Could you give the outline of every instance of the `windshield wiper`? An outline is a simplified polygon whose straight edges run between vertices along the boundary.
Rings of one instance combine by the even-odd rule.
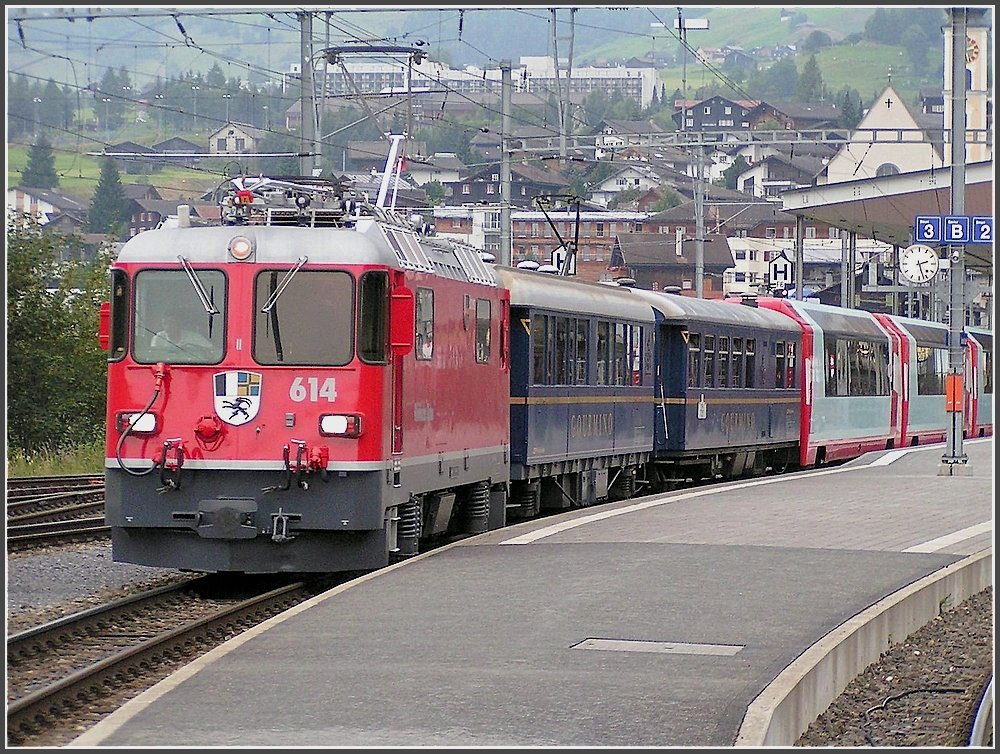
[[[294,275],[300,270],[303,265],[307,262],[308,258],[306,256],[299,258],[298,262],[294,268],[290,269],[274,291],[262,307],[260,311],[265,314],[270,311],[276,303],[277,300]]]
[[[184,257],[179,255],[178,259],[194,288],[206,312],[211,316],[222,313],[217,309],[205,290],[203,285],[188,261]]]

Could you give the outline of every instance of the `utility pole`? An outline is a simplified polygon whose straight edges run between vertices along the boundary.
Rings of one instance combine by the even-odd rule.
[[[307,11],[298,14],[300,22],[301,81],[300,100],[301,125],[300,150],[300,171],[303,176],[313,176],[313,167],[321,164],[316,142],[315,103],[315,91],[313,79],[312,32],[312,13]]]
[[[500,219],[500,265],[505,266],[512,266],[511,192],[511,158],[509,145],[512,78],[511,77],[511,60],[505,59],[500,62],[501,74],[501,167],[500,180],[501,196]]]
[[[794,259],[796,299],[800,301],[804,299],[804,233],[805,219],[803,215],[799,214],[796,217],[796,233]]]
[[[560,78],[560,66],[558,53],[557,10],[552,7],[552,50],[557,92],[559,100],[558,107],[560,147],[560,156],[563,164],[567,155],[567,139],[570,85],[572,66],[573,45],[576,8],[571,8],[568,63],[566,71],[565,84]]]
[[[949,371],[946,377],[946,407],[950,420],[947,427],[947,447],[938,469],[938,475],[967,475],[971,473],[967,456],[963,451],[964,413],[964,388],[963,384],[964,356],[962,337],[965,321],[964,285],[965,281],[964,244],[949,246]],[[951,47],[952,67],[951,95],[953,99],[951,112],[951,215],[962,216],[965,210],[966,144],[966,60],[967,8],[951,8],[950,13],[952,41]]]
[[[704,222],[703,149],[699,144],[696,155],[696,164],[697,176],[694,195],[696,219],[695,290],[697,298],[704,298],[704,243],[705,239]]]
[[[696,147],[696,171],[694,192],[696,220],[695,269],[695,294],[697,298],[704,298],[704,174],[704,147],[700,138]],[[686,32],[688,28],[705,29],[709,28],[707,19],[696,19],[684,21],[680,7],[678,10],[678,16],[674,24],[679,33],[682,47],[682,91],[681,132],[686,130],[687,111],[686,66],[688,51]]]

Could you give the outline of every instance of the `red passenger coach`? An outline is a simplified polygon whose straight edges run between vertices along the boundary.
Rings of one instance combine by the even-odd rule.
[[[223,226],[163,228],[138,234],[123,247],[111,272],[112,298],[102,322],[102,339],[109,351],[106,465],[106,510],[115,561],[200,571],[275,572],[326,572],[380,567],[394,554],[415,555],[423,538],[487,530],[502,524],[509,467],[507,296],[474,248],[431,235],[392,211],[344,199],[344,193],[321,181],[285,182],[261,179],[251,188],[239,183],[223,200]]]
[[[898,392],[894,388],[892,373],[894,361],[898,359],[897,341],[870,312],[779,298],[760,298],[757,305],[785,313],[803,328],[802,342],[800,462],[803,467],[854,458],[867,452],[894,447],[899,436],[900,409]]]

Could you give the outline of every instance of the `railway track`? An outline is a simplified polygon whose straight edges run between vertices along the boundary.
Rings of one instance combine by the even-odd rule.
[[[110,536],[110,527],[106,525],[103,513],[98,516],[67,520],[61,520],[39,523],[7,526],[7,552],[15,552],[40,546],[55,545],[89,540],[97,538],[106,538]]]
[[[65,743],[81,730],[192,658],[348,577],[288,582],[286,578],[241,581],[213,575],[204,576],[141,593],[103,605],[16,634],[7,638],[8,703],[7,708],[8,745],[27,746]]]
[[[103,475],[77,475],[76,476],[54,477],[15,478],[8,480],[6,511],[6,540],[8,553],[43,545],[51,545],[107,537],[111,530],[104,522],[105,489]]]
[[[55,493],[79,491],[104,486],[104,473],[98,474],[70,475],[27,477],[16,477],[8,478],[6,487],[8,503],[21,500],[25,498],[38,497]]]

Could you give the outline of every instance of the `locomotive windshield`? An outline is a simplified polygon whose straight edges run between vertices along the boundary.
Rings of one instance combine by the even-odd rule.
[[[198,286],[192,284],[191,276],[183,270],[143,270],[135,276],[135,328],[134,357],[137,362],[148,363],[163,361],[176,364],[208,364],[221,362],[224,353],[225,335],[224,331],[226,292],[226,278],[220,270],[200,270],[196,273]]]
[[[290,278],[285,270],[265,270],[256,277],[254,306],[255,316],[253,352],[255,360],[261,364],[321,365],[336,366],[346,365],[351,361],[353,353],[354,279],[346,272],[300,270]],[[284,287],[279,296],[274,295],[283,283]]]

